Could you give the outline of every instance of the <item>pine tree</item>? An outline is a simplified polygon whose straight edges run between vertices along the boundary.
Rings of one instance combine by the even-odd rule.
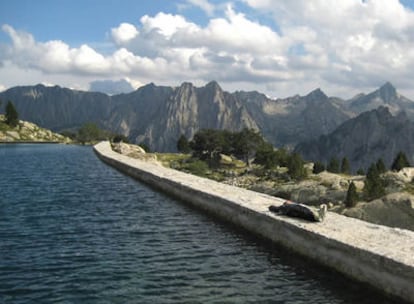
[[[383,180],[382,180],[380,175],[375,164],[372,164],[368,170],[367,174],[363,191],[366,199],[371,200],[379,198],[385,195],[385,186]]]
[[[341,165],[341,173],[348,174],[350,173],[350,165],[348,160],[345,156],[342,160]]]
[[[356,173],[358,174],[356,175],[365,175],[365,173],[364,169],[360,168],[359,168]]]
[[[337,158],[333,157],[329,162],[327,166],[327,171],[333,173],[338,173],[340,172],[339,167],[339,162]]]
[[[394,171],[400,171],[401,169],[406,167],[410,167],[410,164],[404,152],[400,151],[397,155],[392,164],[391,169]]]
[[[349,185],[346,198],[345,201],[345,206],[348,208],[354,207],[356,204],[359,198],[358,197],[357,191],[354,182],[351,182]]]
[[[302,179],[306,177],[306,170],[304,166],[304,162],[300,155],[297,153],[293,153],[290,157],[288,161],[288,173],[290,177],[296,180],[298,180]]]
[[[325,166],[322,162],[318,161],[317,160],[314,164],[313,169],[313,174],[317,174],[324,171],[325,170]]]
[[[382,158],[379,158],[376,164],[377,169],[380,175],[381,174],[386,172],[386,167]]]
[[[5,112],[6,124],[7,124],[12,127],[16,127],[18,125],[19,121],[18,117],[18,113],[15,108],[12,102],[10,101],[9,100],[6,106],[6,114]]]

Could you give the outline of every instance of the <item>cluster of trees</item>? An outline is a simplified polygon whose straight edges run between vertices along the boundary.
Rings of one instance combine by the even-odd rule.
[[[317,160],[314,164],[313,173],[317,174],[326,170],[327,171],[333,173],[337,173],[350,174],[350,163],[346,157],[343,157],[341,161],[334,157],[333,156],[327,164],[327,165]],[[410,166],[406,156],[403,152],[399,152],[393,162],[390,169],[393,171],[398,171],[405,167]],[[386,171],[386,167],[383,160],[380,158],[375,165],[378,169],[382,173]],[[355,172],[359,175],[365,175],[364,169],[360,168]]]
[[[251,129],[246,128],[239,132],[232,132],[227,130],[205,129],[198,131],[190,142],[182,134],[177,143],[177,148],[179,152],[186,153],[192,152],[193,156],[211,163],[219,159],[220,154],[233,155],[238,158],[242,159],[248,164],[257,151],[258,147],[265,143],[264,139],[260,135],[259,133]]]
[[[201,130],[194,135],[193,139],[189,141],[182,134],[177,143],[178,152],[187,153],[191,152],[194,157],[206,162],[211,166],[217,165],[220,158],[220,154],[232,155],[250,165],[251,160],[254,158],[254,162],[261,165],[266,169],[271,169],[280,166],[287,167],[289,176],[294,179],[301,179],[306,177],[305,162],[298,153],[290,153],[284,149],[275,150],[271,144],[265,141],[261,135],[257,131],[246,128],[239,132],[233,132],[225,130],[205,129]]]
[[[271,170],[278,166],[288,168],[288,174],[292,179],[299,180],[305,178],[307,174],[304,161],[299,154],[289,152],[285,149],[275,149],[270,143],[266,142],[258,132],[250,129],[245,129],[239,132],[232,132],[224,130],[203,129],[196,133],[193,139],[189,142],[182,134],[177,143],[177,147],[180,152],[187,153],[192,153],[195,158],[204,162],[210,166],[217,165],[220,158],[220,154],[232,155],[244,161],[249,165],[254,156],[254,162],[263,166],[264,169]],[[378,161],[370,166],[367,171],[364,187],[362,193],[362,197],[368,201],[381,197],[385,194],[385,183],[381,175],[387,170],[383,160],[378,158]],[[337,173],[350,174],[350,164],[347,158],[345,157],[340,160],[336,158],[332,158],[327,165],[316,161],[312,172],[316,174],[326,170],[333,173]],[[350,182],[345,200],[346,207],[353,207],[360,198],[355,184]],[[403,152],[399,152],[396,157],[391,166],[391,170],[398,171],[405,167],[410,166],[407,158]],[[364,171],[360,169],[357,173],[363,175]]]
[[[371,164],[367,171],[366,177],[363,190],[363,196],[365,200],[370,201],[381,197],[385,195],[385,189],[386,185],[384,180],[381,175],[387,171],[386,166],[381,158],[375,163]],[[400,151],[395,158],[391,166],[391,171],[399,171],[406,167],[410,167],[410,164],[404,152]],[[348,189],[347,194],[345,201],[345,205],[348,207],[354,207],[359,198],[355,184],[351,182]]]
[[[76,132],[66,131],[62,132],[62,135],[66,136],[77,142],[84,144],[88,144],[101,141],[110,139],[114,142],[118,142],[122,141],[128,143],[128,138],[122,135],[115,134],[109,131],[101,129],[96,123],[91,122],[87,122],[80,127]]]
[[[317,174],[326,170],[327,171],[333,173],[338,173],[349,174],[350,172],[350,164],[347,158],[345,157],[342,158],[341,163],[337,158],[333,157],[328,163],[325,167],[325,164],[319,161],[314,162],[313,174]]]

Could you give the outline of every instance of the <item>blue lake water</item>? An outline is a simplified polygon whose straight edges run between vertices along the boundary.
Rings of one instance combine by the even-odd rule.
[[[365,286],[343,278],[337,274],[312,264],[276,246],[269,244],[199,212],[122,174],[99,161],[90,147],[55,145],[0,145],[0,303],[296,303],[370,303],[383,304],[400,302],[385,298]]]

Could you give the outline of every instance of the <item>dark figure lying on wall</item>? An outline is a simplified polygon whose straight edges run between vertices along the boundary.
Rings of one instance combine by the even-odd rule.
[[[277,206],[271,205],[269,208],[270,211],[278,214],[292,217],[296,217],[304,219],[310,221],[319,222],[323,221],[327,211],[327,206],[324,204],[321,205],[319,209],[317,209],[298,203],[291,202],[286,200],[281,206]]]

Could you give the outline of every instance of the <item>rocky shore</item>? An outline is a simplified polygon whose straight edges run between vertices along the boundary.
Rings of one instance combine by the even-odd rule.
[[[9,126],[5,123],[5,119],[4,115],[0,115],[0,142],[6,143],[33,142],[47,142],[66,143],[70,143],[71,139],[60,134],[55,133],[49,130],[42,128],[35,124],[30,122],[20,120],[17,126],[13,128]]]

